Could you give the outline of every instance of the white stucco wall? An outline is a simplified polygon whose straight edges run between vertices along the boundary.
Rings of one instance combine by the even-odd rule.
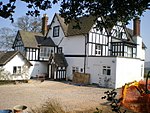
[[[72,71],[72,67],[78,67],[79,71],[80,72],[81,72],[81,68],[84,69],[84,58],[82,57],[66,57],[66,59],[69,65],[68,64],[67,71],[67,78],[72,79],[73,75]]]
[[[90,78],[90,83],[95,83],[101,86],[102,87],[106,87],[113,88],[115,87],[115,83],[116,77],[115,79],[116,71],[116,66],[114,65],[116,65],[115,61],[116,63],[116,58],[114,57],[88,57],[86,60],[86,73],[90,73],[91,77]],[[72,71],[72,67],[78,67],[79,71],[79,72],[83,73],[85,71],[81,72],[81,69],[84,69],[84,57],[68,57],[66,58],[69,65],[67,68],[67,78],[72,79],[73,76]],[[111,75],[103,75],[103,66],[110,66],[111,70]],[[109,79],[109,80],[107,83],[106,80],[107,80]]]
[[[33,61],[29,61],[31,62],[33,66],[30,68],[29,73],[31,76],[32,77],[36,77],[36,75],[44,73],[47,73],[48,69],[48,62],[43,62]]]
[[[117,57],[116,64],[116,84],[115,88],[121,87],[126,83],[132,82],[136,80],[137,81],[141,80],[142,78],[143,80],[144,72],[144,61],[139,60],[141,59],[126,58]]]
[[[64,36],[64,34],[59,22],[57,18],[55,17],[57,16],[55,16],[52,23],[50,27],[52,28],[50,29],[49,30],[47,36],[47,37],[51,37],[55,44],[58,45],[61,41]],[[59,26],[59,37],[53,37],[53,27],[55,26]]]
[[[12,74],[11,76],[10,74],[10,79],[13,80],[20,80],[29,79],[30,77],[30,73],[29,75],[28,71],[27,69],[26,74],[21,73],[23,74],[16,76],[13,75],[13,68],[15,66],[21,66],[21,71],[23,71],[23,67],[26,63],[26,62],[23,57],[19,54],[18,54],[13,58],[4,66],[3,67],[5,70],[6,71],[10,73],[11,74]]]
[[[136,58],[139,58],[143,60],[145,59],[145,51],[142,47],[142,37],[140,36],[134,36],[133,39],[137,44],[137,54]]]
[[[91,75],[91,83],[95,83],[100,85],[102,87],[107,87],[111,88],[115,87],[115,82],[116,66],[115,67],[116,58],[114,57],[88,57],[87,60],[86,73],[90,73]],[[111,75],[103,75],[103,66],[109,66],[111,70]],[[105,81],[108,80],[108,82]]]
[[[66,55],[84,55],[85,53],[85,36],[81,35],[76,35],[78,36],[73,36],[65,37],[62,41],[60,45],[60,47],[63,47],[63,53]]]
[[[66,56],[66,54],[73,55],[83,55],[85,50],[84,47],[85,49],[85,36],[83,35],[71,36],[65,37],[64,33],[57,18],[55,17],[53,20],[52,25],[51,23],[51,28],[48,33],[47,37],[51,37],[55,44],[58,45],[58,46],[63,48],[63,52]],[[59,37],[53,37],[53,27],[55,26],[60,26],[59,29]]]
[[[144,73],[144,61],[142,61],[139,59],[128,58],[118,57],[88,57],[86,60],[86,73],[90,73],[91,77],[90,79],[90,83],[95,83],[102,87],[115,88],[119,88],[126,84],[127,83],[135,81],[135,80],[138,81],[142,79],[143,79]],[[84,69],[84,58],[70,57],[68,57],[66,58],[69,65],[67,69],[67,77],[70,79],[72,79],[73,75],[72,74],[72,67],[78,67],[80,73],[81,68]],[[104,75],[103,72],[103,66],[109,66],[111,70],[111,74],[109,75]]]

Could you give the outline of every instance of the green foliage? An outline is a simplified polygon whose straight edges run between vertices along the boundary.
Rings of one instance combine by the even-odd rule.
[[[126,113],[126,110],[123,110],[122,112],[121,108],[121,104],[120,104],[122,100],[122,98],[117,99],[116,97],[117,95],[117,93],[114,88],[112,91],[107,91],[103,93],[106,94],[106,95],[101,98],[104,99],[105,99],[111,103],[110,105],[112,110],[113,111],[117,113]]]
[[[78,17],[92,15],[97,17],[98,18],[102,18],[103,21],[97,20],[97,27],[100,28],[104,27],[106,28],[111,27],[111,26],[116,24],[118,21],[123,23],[125,24],[129,23],[127,22],[137,16],[141,16],[145,10],[149,8],[150,2],[149,0],[91,0],[77,0],[79,1],[73,0],[64,0],[61,6],[60,12],[63,17],[64,17],[66,22],[70,22],[70,20],[74,19],[78,19]]]
[[[78,20],[79,17],[83,16],[87,16],[92,15],[97,17],[98,18],[103,18],[103,21],[101,21],[97,20],[97,26],[98,28],[105,27],[109,27],[115,24],[119,21],[125,24],[127,24],[129,20],[130,20],[136,17],[137,16],[141,16],[146,9],[150,9],[150,1],[148,0],[21,0],[21,1],[26,3],[29,10],[28,10],[26,14],[28,15],[35,16],[39,16],[40,14],[40,10],[46,10],[52,7],[52,5],[58,3],[59,1],[61,2],[60,13],[65,19],[66,24],[67,23],[74,19]],[[12,17],[16,7],[15,4],[16,0],[9,0],[9,2],[5,4],[1,1],[0,4],[0,16],[4,18],[10,18],[10,19],[13,23],[13,17]]]

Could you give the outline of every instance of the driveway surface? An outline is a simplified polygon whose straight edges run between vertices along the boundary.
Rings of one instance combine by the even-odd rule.
[[[102,100],[101,97],[104,96],[104,92],[110,89],[99,88],[93,87],[80,86],[72,85],[68,83],[59,82],[53,81],[46,81],[42,82],[34,80],[32,80],[28,82],[30,83],[21,83],[14,85],[13,84],[9,85],[0,85],[0,109],[11,109],[15,106],[19,104],[20,105],[25,105],[29,108],[27,109],[33,108],[37,106],[39,106],[48,100],[48,99],[59,100],[59,101],[66,111],[77,110],[82,110],[86,109],[95,108],[101,104],[102,103],[106,102],[106,100]]]

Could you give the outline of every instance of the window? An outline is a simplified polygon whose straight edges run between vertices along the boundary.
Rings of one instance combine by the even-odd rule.
[[[133,48],[133,58],[136,58],[136,48]]]
[[[101,55],[101,45],[95,45],[95,55]]]
[[[103,75],[111,75],[111,67],[109,66],[103,66]]]
[[[118,32],[118,34],[117,38],[121,39],[125,39],[126,37],[125,32]]]
[[[128,57],[132,57],[132,48],[130,47],[128,47]]]
[[[62,53],[62,47],[58,47],[58,53]]]
[[[53,29],[53,37],[58,37],[59,35],[59,26],[54,26]]]
[[[76,72],[79,72],[79,68],[77,67],[72,67],[72,74]]]
[[[21,66],[14,66],[13,69],[13,74],[21,74]]]
[[[47,47],[41,47],[40,50],[40,57],[43,58],[49,58],[50,55],[53,50],[53,48]]]
[[[125,46],[124,49],[124,56],[127,57],[135,57],[136,53],[136,48],[128,47],[130,46]]]

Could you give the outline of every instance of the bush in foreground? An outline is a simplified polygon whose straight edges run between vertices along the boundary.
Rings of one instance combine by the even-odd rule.
[[[65,113],[65,112],[62,108],[61,104],[57,101],[59,100],[48,99],[43,105],[40,106],[42,107],[37,107],[33,109],[31,109],[31,113]]]

